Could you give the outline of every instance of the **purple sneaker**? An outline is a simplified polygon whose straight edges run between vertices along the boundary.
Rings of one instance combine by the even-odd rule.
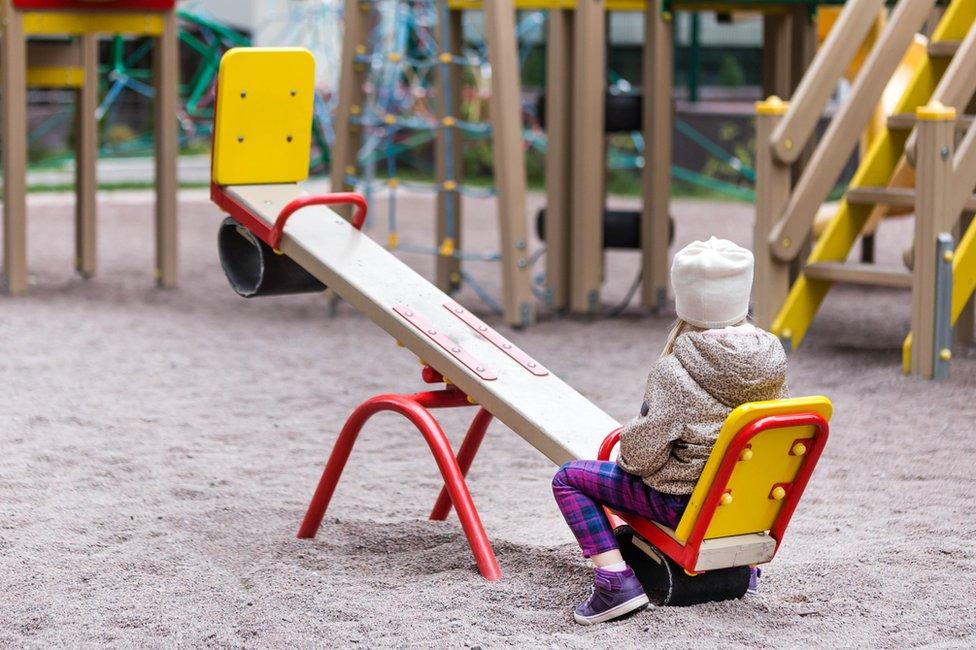
[[[627,567],[624,571],[615,572],[596,568],[593,591],[588,601],[579,605],[574,612],[574,618],[577,623],[584,625],[591,625],[617,618],[645,607],[649,601],[640,583],[631,568]]]
[[[757,567],[750,567],[750,574],[749,585],[747,589],[747,594],[756,594],[758,590],[758,583],[762,573],[761,569]]]

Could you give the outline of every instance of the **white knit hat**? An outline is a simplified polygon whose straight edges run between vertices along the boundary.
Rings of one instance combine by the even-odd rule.
[[[747,317],[754,273],[754,258],[751,252],[730,241],[713,237],[706,241],[695,241],[683,248],[675,255],[671,270],[671,279],[675,294],[677,316],[692,325],[709,329],[724,327],[738,323]]]

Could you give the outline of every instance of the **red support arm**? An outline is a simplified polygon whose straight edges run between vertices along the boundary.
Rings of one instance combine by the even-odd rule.
[[[288,203],[280,212],[274,224],[268,233],[267,242],[274,250],[278,250],[286,222],[294,213],[303,208],[315,205],[354,205],[356,209],[352,222],[354,228],[361,230],[367,216],[368,208],[365,198],[361,195],[353,192],[340,192],[322,195],[314,195],[299,197]]]

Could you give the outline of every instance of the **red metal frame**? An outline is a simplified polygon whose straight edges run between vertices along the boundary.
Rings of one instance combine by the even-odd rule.
[[[445,389],[408,395],[388,394],[374,396],[355,409],[340,432],[310,503],[297,535],[300,538],[311,538],[316,535],[355,442],[366,423],[375,414],[386,411],[396,412],[407,418],[423,434],[445,482],[429,517],[434,520],[444,520],[454,505],[481,574],[488,580],[499,580],[502,573],[466,484],[465,478],[493,416],[483,408],[478,409],[456,457],[443,430],[429,409],[471,407],[467,394],[451,385]],[[436,371],[425,366],[422,376],[429,384],[444,380]]]
[[[146,11],[163,12],[173,10],[177,0],[34,0],[13,0],[13,6],[19,10],[65,10],[89,12],[114,11]]]
[[[611,523],[624,522],[642,537],[659,549],[690,573],[694,573],[702,542],[741,453],[755,436],[766,430],[800,426],[814,426],[814,434],[794,481],[787,489],[780,512],[768,534],[776,540],[775,555],[785,535],[785,531],[826,443],[829,433],[829,426],[825,418],[815,413],[799,413],[762,417],[743,427],[728,446],[686,542],[682,544],[649,521],[636,517],[611,513]],[[609,433],[601,444],[598,456],[599,460],[608,460],[613,449],[619,441],[621,428]]]
[[[232,197],[218,184],[211,182],[210,200],[274,250],[278,252],[286,221],[299,209],[313,205],[355,205],[356,209],[352,223],[353,227],[361,230],[368,210],[365,198],[359,194],[351,192],[342,192],[320,195],[301,196],[288,203],[280,212],[274,224],[269,227],[247,208]]]

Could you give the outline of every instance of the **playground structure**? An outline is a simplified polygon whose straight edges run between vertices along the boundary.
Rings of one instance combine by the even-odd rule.
[[[91,277],[96,271],[96,164],[98,149],[97,109],[98,105],[97,45],[100,34],[146,35],[156,40],[153,57],[155,106],[155,178],[156,282],[161,287],[174,287],[177,283],[177,110],[178,58],[174,0],[110,0],[98,2],[79,0],[3,0],[0,60],[2,67],[2,144],[4,184],[4,234],[3,271],[8,292],[22,295],[28,286],[26,207],[27,137],[27,89],[39,87],[71,88],[77,91],[76,118],[76,270],[84,277]]]
[[[436,159],[438,206],[436,245],[438,286],[449,293],[459,286],[464,255],[459,237],[461,220],[459,159],[463,139],[475,130],[458,116],[461,69],[471,63],[460,54],[462,13],[469,10],[484,10],[487,59],[492,66],[490,107],[494,165],[497,190],[505,321],[523,326],[533,321],[536,308],[533,292],[553,310],[595,315],[598,311],[605,245],[620,245],[604,239],[605,220],[624,219],[628,245],[643,250],[642,305],[656,310],[665,303],[666,289],[672,130],[673,11],[707,9],[762,11],[764,18],[764,87],[768,93],[790,94],[816,49],[816,24],[812,17],[816,7],[840,2],[807,0],[711,2],[617,0],[612,2],[519,0],[483,4],[474,0],[429,1],[437,22],[437,38],[427,54],[436,73],[437,116],[419,123],[437,130]],[[606,13],[611,11],[644,12],[646,22],[643,108],[627,108],[642,115],[632,127],[642,132],[644,207],[639,215],[604,212],[605,184],[604,156],[606,134],[596,125],[620,123],[621,117],[606,112]],[[337,137],[332,187],[349,191],[361,182],[363,134],[379,132],[389,142],[391,132],[417,128],[418,121],[391,114],[373,114],[364,85],[377,61],[389,60],[392,69],[384,78],[396,77],[407,58],[401,50],[378,51],[369,27],[378,21],[374,3],[346,1],[346,32],[335,126]],[[527,255],[523,135],[520,119],[516,9],[548,13],[545,134],[547,206],[542,230],[546,235],[546,267],[544,288],[534,289],[531,267],[538,254]]]
[[[423,361],[422,380],[445,387],[410,395],[378,395],[358,406],[341,431],[299,531],[299,537],[315,536],[358,434],[372,415],[388,410],[405,416],[423,435],[446,482],[430,517],[443,520],[454,505],[481,572],[490,581],[502,575],[464,479],[490,421],[496,417],[555,463],[597,455],[601,434],[620,428],[618,423],[485,323],[428,282],[361,231],[368,207],[361,196],[346,192],[317,196],[306,193],[299,183],[307,177],[313,97],[313,60],[307,51],[295,48],[257,48],[231,50],[221,62],[214,134],[212,200],[230,216],[221,227],[219,242],[222,265],[234,290],[245,297],[332,289]],[[629,541],[637,530],[636,549],[649,542],[674,564],[697,576],[673,579],[648,568],[641,576],[672,604],[742,596],[748,585],[747,565],[771,561],[827,437],[830,406],[826,398],[803,398],[745,405],[730,416],[686,515],[675,532],[632,519],[619,533]],[[479,406],[462,446],[455,455],[431,409]],[[344,204],[355,206],[351,223],[325,206]],[[614,437],[604,442],[602,454],[608,456]]]
[[[833,29],[788,104],[774,97],[757,105],[756,316],[760,325],[778,334],[791,349],[801,343],[823,299],[834,282],[912,288],[912,327],[904,345],[903,366],[905,372],[930,377],[946,377],[951,356],[951,327],[955,325],[958,340],[970,345],[973,335],[972,296],[976,283],[976,230],[971,226],[976,180],[976,132],[970,119],[956,120],[966,110],[976,90],[976,5],[965,0],[954,0],[946,6],[893,111],[867,151],[838,208],[797,273],[790,271],[810,239],[818,207],[824,202],[867,125],[887,83],[935,7],[935,0],[902,0],[896,4],[855,79],[853,88],[817,145],[803,174],[792,181],[790,166],[812,139],[813,129],[831,92],[883,7],[881,0],[852,0],[844,6]],[[881,205],[912,210],[916,214],[912,269],[846,262],[852,248],[862,234],[872,230]]]

